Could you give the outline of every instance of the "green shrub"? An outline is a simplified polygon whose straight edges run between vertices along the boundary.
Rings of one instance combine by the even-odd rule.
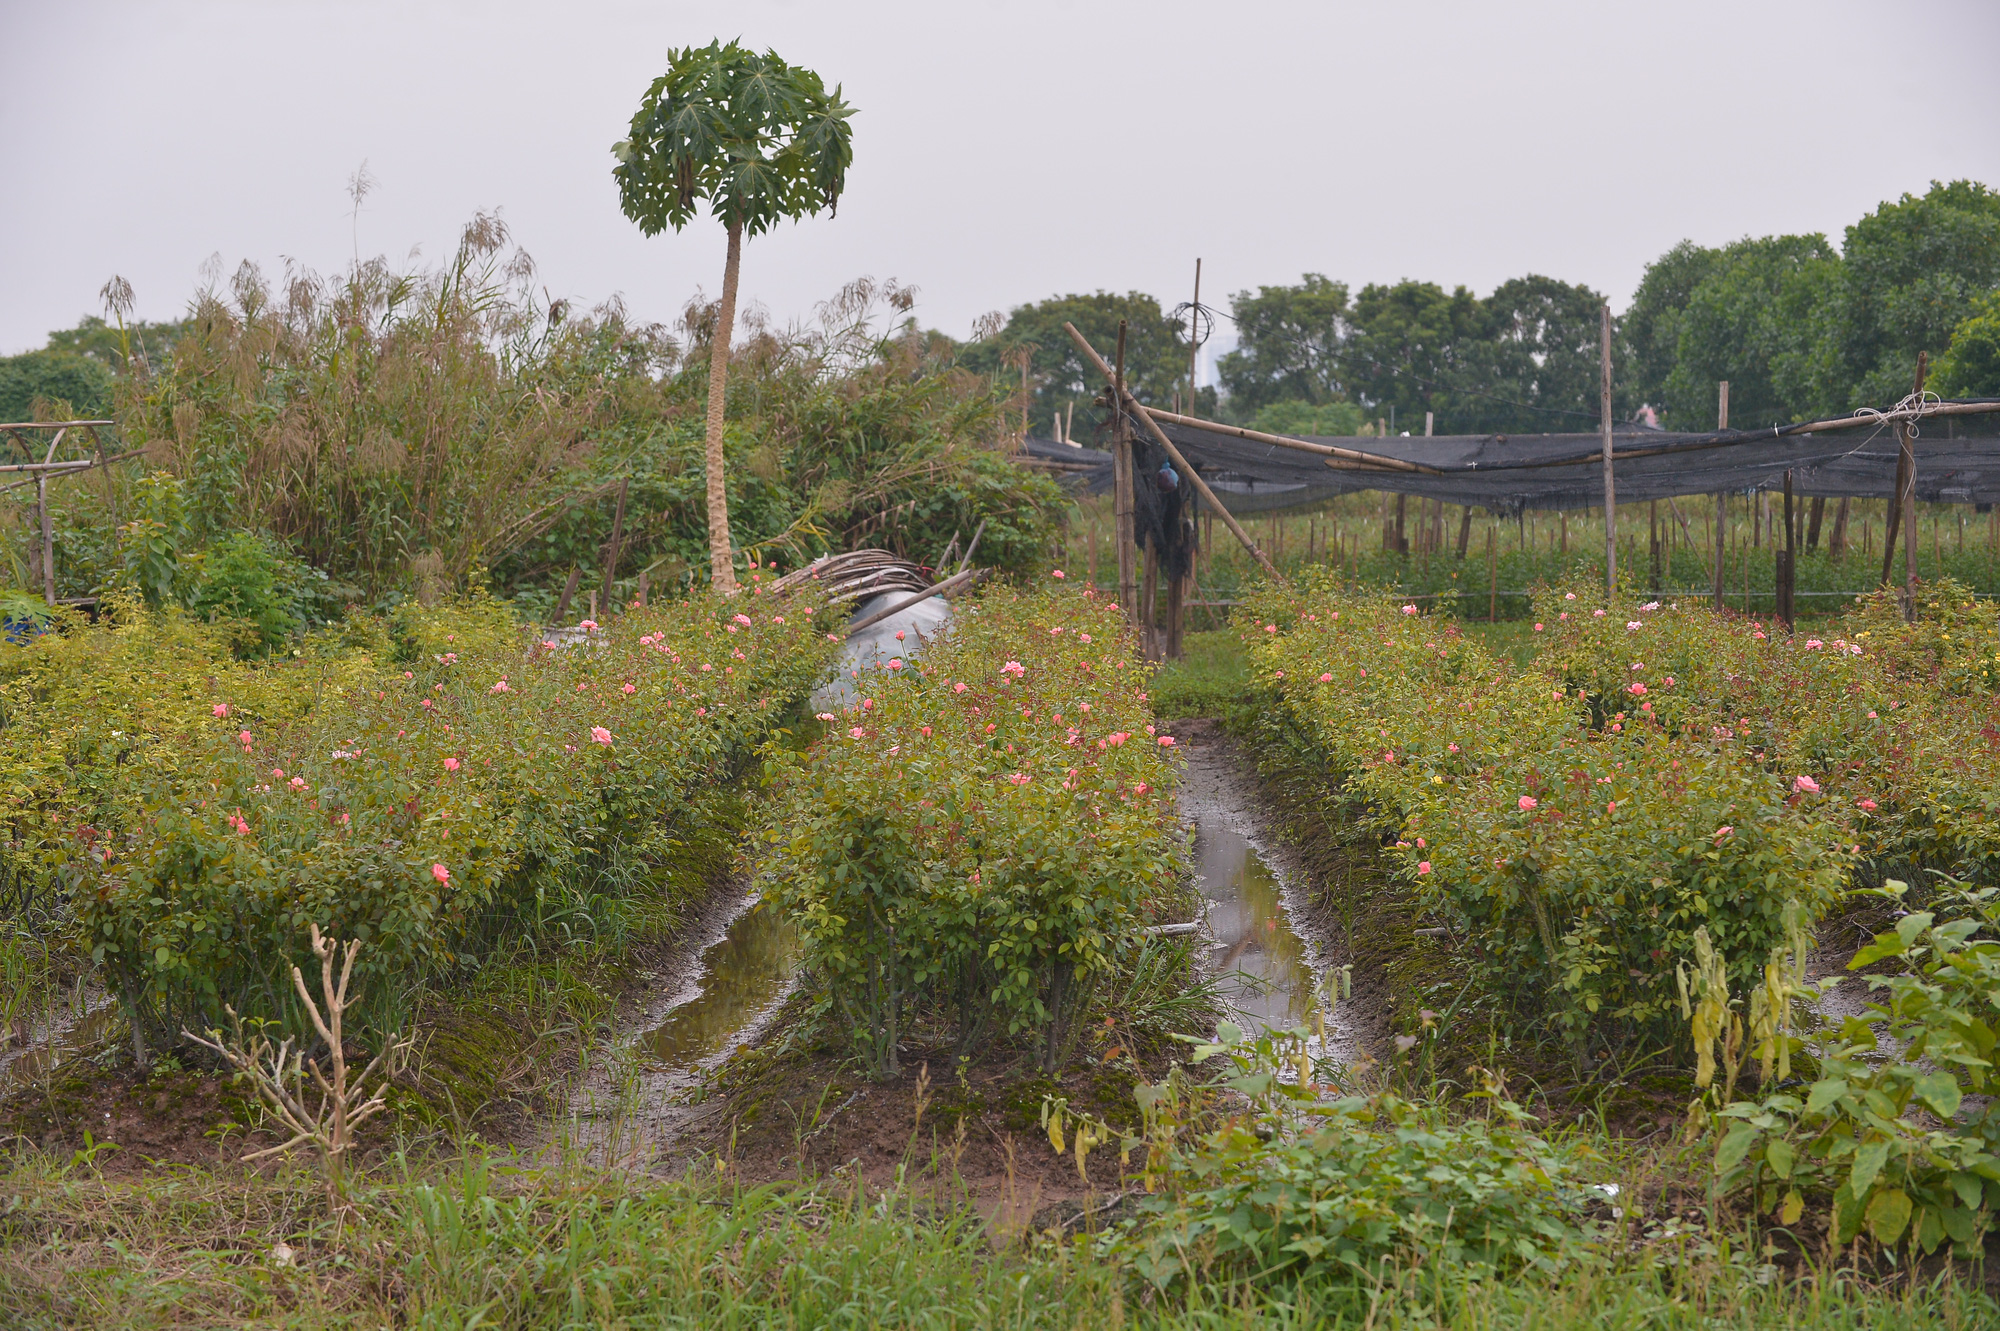
[[[1193,1049],[1195,1063],[1220,1055],[1225,1069],[1203,1087],[1172,1083],[1140,1090],[1147,1121],[1148,1159],[1138,1218],[1107,1236],[1107,1246],[1158,1288],[1192,1287],[1222,1279],[1309,1281],[1377,1277],[1389,1265],[1413,1258],[1476,1276],[1534,1266],[1554,1269],[1581,1233],[1580,1190],[1568,1177],[1568,1161],[1529,1131],[1527,1113],[1490,1087],[1478,1094],[1490,1105],[1489,1117],[1458,1122],[1388,1093],[1328,1099],[1296,1073],[1306,1047],[1304,1030],[1247,1035],[1225,1023],[1213,1043]],[[1225,1099],[1234,1102],[1218,1124],[1201,1130]]]
[[[1805,1043],[1818,1073],[1802,1097],[1787,1090],[1721,1108],[1716,1163],[1718,1189],[1748,1194],[1753,1207],[1788,1225],[1799,1221],[1810,1194],[1828,1206],[1830,1237],[1838,1245],[1865,1233],[1885,1246],[1907,1245],[1928,1255],[1948,1240],[1959,1256],[1975,1256],[2000,1198],[2000,1112],[1989,1098],[1997,1086],[1991,1065],[2000,1034],[2000,941],[1978,935],[2000,929],[2000,902],[1992,888],[1957,893],[1951,902],[1965,913],[1947,922],[1928,910],[1906,914],[1852,958],[1851,971],[1894,961],[1898,970],[1868,977],[1880,1000]],[[1900,899],[1904,885],[1895,882],[1886,894]]]
[[[1136,940],[1149,903],[1167,904],[1181,867],[1165,745],[1149,722],[1146,666],[1136,661],[1121,615],[1087,592],[997,593],[960,609],[948,636],[929,644],[915,669],[896,660],[861,684],[866,697],[844,716],[822,715],[829,733],[807,752],[774,754],[771,771],[783,792],[771,836],[777,850],[761,871],[768,891],[798,918],[806,956],[878,1076],[896,1071],[895,1044],[921,1005],[945,1011],[955,1022],[962,1051],[997,1033],[1034,1036],[1049,1068],[1060,1062],[1092,985]]]

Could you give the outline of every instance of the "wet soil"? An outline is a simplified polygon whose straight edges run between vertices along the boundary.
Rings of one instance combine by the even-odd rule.
[[[806,1036],[805,999],[791,993],[792,943],[780,920],[736,886],[721,892],[679,956],[662,967],[650,1000],[628,1014],[618,1046],[586,1075],[549,1144],[579,1146],[601,1164],[667,1174],[697,1165],[730,1170],[748,1182],[836,1176],[870,1189],[921,1180],[969,1200],[1004,1229],[1079,1214],[1120,1194],[1122,1170],[1115,1150],[1099,1150],[1079,1168],[1074,1156],[1056,1156],[1039,1121],[1043,1096],[1053,1094],[1120,1127],[1137,1125],[1131,1091],[1139,1071],[1116,1051],[1087,1047],[1059,1079],[1038,1074],[1025,1050],[996,1049],[961,1067],[945,1048],[905,1045],[902,1076],[877,1084],[856,1072],[836,1031]],[[1285,1027],[1311,1024],[1327,970],[1344,959],[1300,857],[1281,840],[1275,809],[1241,748],[1212,721],[1186,721],[1173,727],[1185,765],[1179,791],[1203,905],[1198,956],[1205,971],[1220,976],[1239,1021]],[[1328,1055],[1341,1062],[1371,1062],[1366,1045],[1386,1024],[1365,998],[1338,1005],[1329,1024]]]

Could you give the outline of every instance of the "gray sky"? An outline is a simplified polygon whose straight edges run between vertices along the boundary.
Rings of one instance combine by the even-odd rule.
[[[0,352],[23,350],[98,308],[97,291],[114,272],[131,280],[144,318],[179,315],[208,256],[338,271],[354,251],[345,182],[364,158],[379,183],[357,220],[360,253],[444,258],[473,210],[498,207],[553,294],[593,303],[617,291],[642,318],[671,319],[697,286],[720,289],[721,229],[711,223],[647,240],[618,211],[609,150],[671,46],[737,36],[818,70],[856,105],[855,162],[839,215],[787,226],[746,246],[742,292],[785,322],[862,273],[917,285],[923,322],[963,337],[979,313],[1066,291],[1136,288],[1181,301],[1201,255],[1205,298],[1315,270],[1355,283],[1416,277],[1485,290],[1531,270],[1591,284],[1627,301],[1647,262],[1678,240],[1840,229],[1883,199],[1963,175],[2000,185],[2000,5],[1990,0],[1746,0],[1183,4],[793,2],[311,3],[270,0],[0,0],[11,92],[0,104],[0,174],[15,195],[0,215]]]

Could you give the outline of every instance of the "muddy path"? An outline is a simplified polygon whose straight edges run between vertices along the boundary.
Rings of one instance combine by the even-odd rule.
[[[904,1075],[883,1085],[863,1081],[835,1052],[790,1051],[746,1079],[739,1060],[783,1025],[797,956],[791,935],[777,915],[748,893],[741,872],[714,894],[682,945],[641,978],[645,997],[622,1014],[617,1035],[583,1068],[565,1113],[552,1125],[547,1147],[579,1149],[597,1164],[659,1173],[678,1171],[698,1159],[717,1156],[755,1179],[846,1172],[871,1185],[895,1177],[914,1154],[949,1161],[951,1173],[998,1215],[1027,1215],[1118,1187],[1115,1152],[1079,1171],[1071,1161],[1054,1161],[1033,1114],[1043,1092],[1129,1101],[1129,1088],[1083,1060],[1056,1082],[1001,1059],[946,1073],[946,1060],[912,1049]],[[1282,838],[1278,813],[1247,754],[1213,722],[1194,720],[1173,725],[1184,764],[1178,794],[1202,904],[1196,956],[1205,973],[1217,977],[1240,1022],[1287,1028],[1312,1024],[1323,975],[1347,959],[1324,911],[1315,910],[1307,868]],[[1365,1064],[1386,1020],[1361,1000],[1339,1004],[1328,1025],[1327,1056],[1344,1065]]]

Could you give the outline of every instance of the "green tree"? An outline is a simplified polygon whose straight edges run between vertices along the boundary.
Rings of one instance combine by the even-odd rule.
[[[1185,326],[1166,319],[1156,298],[1138,291],[1121,294],[1099,291],[1091,295],[1068,294],[1013,308],[1002,330],[963,346],[958,359],[962,368],[987,375],[1003,389],[1018,393],[1022,358],[1026,359],[1031,401],[1028,405],[1031,430],[1066,414],[1072,405],[1088,404],[1103,388],[1102,377],[1089,365],[1063,328],[1065,321],[1074,325],[1108,363],[1114,361],[1120,319],[1127,323],[1126,374],[1128,389],[1145,404],[1164,407],[1185,386],[1188,358]],[[1016,395],[1013,409],[1021,409]]]
[[[86,356],[116,373],[125,372],[127,354],[134,360],[155,366],[163,364],[180,338],[188,334],[193,326],[191,319],[168,322],[135,321],[121,327],[96,316],[86,316],[73,328],[50,332],[47,350],[73,352]]]
[[[1948,350],[1938,359],[1929,387],[1943,397],[2000,397],[2000,291],[1988,296],[1974,314],[1962,321],[1954,332]]]
[[[1574,431],[1592,429],[1601,416],[1603,295],[1587,287],[1532,274],[1502,284],[1480,304],[1483,325],[1478,336],[1466,339],[1449,379],[1453,389],[1445,403],[1454,431],[1525,433]],[[1614,329],[1614,410],[1622,415],[1631,395],[1628,382],[1618,373],[1616,333]]]
[[[628,137],[614,146],[622,209],[648,235],[686,226],[703,200],[727,229],[727,254],[721,300],[712,334],[705,456],[711,572],[716,588],[735,589],[724,469],[724,425],[727,376],[744,234],[759,235],[782,218],[797,219],[836,208],[852,158],[851,108],[842,100],[840,87],[828,94],[818,73],[788,64],[770,50],[760,56],[738,44],[718,42],[668,51],[668,72],[653,81],[631,121]]]
[[[40,350],[0,359],[0,420],[12,422],[31,420],[35,403],[68,403],[69,410],[90,418],[101,418],[111,408],[114,378],[112,372],[96,360],[71,350]]]
[[[1321,436],[1355,436],[1369,423],[1366,412],[1355,403],[1344,401],[1325,403],[1288,400],[1265,404],[1248,422],[1253,429],[1275,434]]]
[[[1463,285],[1447,293],[1435,283],[1406,280],[1393,285],[1369,284],[1356,296],[1352,317],[1354,332],[1346,353],[1350,393],[1367,408],[1386,416],[1392,406],[1401,420],[1421,422],[1424,411],[1437,412],[1439,433],[1471,428],[1451,411],[1467,344],[1486,334],[1486,316],[1478,299]]]
[[[1237,348],[1218,359],[1217,372],[1233,412],[1246,419],[1268,405],[1283,402],[1326,404],[1346,398],[1348,366],[1344,357],[1352,330],[1349,288],[1318,273],[1305,273],[1296,286],[1270,286],[1234,293],[1229,299],[1238,337]]]
[[[1684,239],[1647,267],[1633,300],[1620,320],[1628,352],[1628,377],[1639,400],[1657,406],[1665,402],[1667,381],[1678,360],[1681,321],[1695,290],[1714,270],[1723,252]]]
[[[1840,283],[1819,329],[1824,345],[1816,352],[1821,397],[1836,410],[1895,402],[1911,390],[1917,352],[1944,353],[1954,331],[2000,284],[2000,193],[1974,181],[1962,180],[1947,184],[1935,182],[1922,198],[1909,195],[1883,205],[1846,229]]]
[[[1663,385],[1664,422],[1673,428],[1703,430],[1715,426],[1718,380],[1730,382],[1730,424],[1747,429],[1811,417],[1820,404],[1813,358],[1819,327],[1828,314],[1827,290],[1837,279],[1839,261],[1823,235],[1811,234],[1745,239],[1708,253],[1707,269],[1671,322],[1677,333],[1674,362]]]

